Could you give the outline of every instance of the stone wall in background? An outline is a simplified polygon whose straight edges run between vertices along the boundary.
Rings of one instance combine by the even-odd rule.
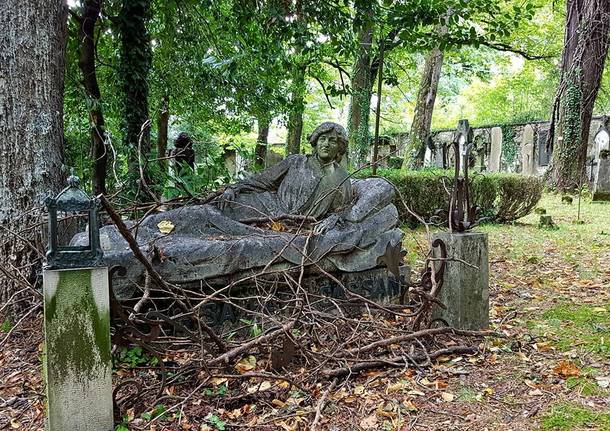
[[[528,175],[542,175],[548,168],[551,156],[546,149],[546,139],[548,132],[548,121],[535,121],[528,123],[473,127],[475,145],[471,159],[471,167],[476,171],[522,173]],[[452,167],[454,158],[451,147],[455,129],[433,131],[431,135],[431,148],[426,153],[426,166]],[[590,128],[588,151],[587,175],[592,184],[595,176],[599,150],[595,140],[597,134],[604,124],[604,117],[593,117]],[[397,149],[397,156],[402,157],[407,139],[407,133],[391,135],[391,145]]]

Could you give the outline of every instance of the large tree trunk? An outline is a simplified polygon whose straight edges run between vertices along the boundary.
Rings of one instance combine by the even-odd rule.
[[[414,116],[405,151],[403,166],[417,169],[423,166],[427,141],[430,131],[432,117],[443,61],[443,52],[437,48],[433,48],[426,58],[422,75],[420,82]]]
[[[371,74],[371,51],[373,36],[373,30],[370,18],[371,11],[370,8],[366,10],[359,8],[357,12],[363,15],[363,25],[357,29],[359,45],[356,56],[353,69],[351,82],[352,86],[352,95],[349,109],[348,124],[349,142],[351,157],[359,164],[364,162],[368,153],[370,141],[369,123],[370,115],[370,106],[373,82]]]
[[[288,125],[288,133],[286,145],[286,155],[293,154],[300,154],[301,139],[303,127],[303,115],[305,107],[306,80],[305,82],[306,68],[304,65],[296,65],[294,69],[291,86],[292,86],[291,107],[289,114]]]
[[[167,174],[167,159],[165,158],[167,154],[169,119],[169,97],[166,93],[163,98],[159,113],[158,122],[157,145],[157,156],[159,160],[159,165],[163,173]]]
[[[255,150],[255,166],[257,169],[261,169],[265,167],[265,162],[267,151],[269,129],[270,127],[270,122],[269,118],[265,117],[259,117],[257,121],[258,123],[258,133],[256,145]]]
[[[150,14],[151,0],[123,0],[118,20],[121,44],[120,66],[119,70],[123,93],[123,116],[124,128],[123,142],[129,154],[130,172],[138,178],[140,164],[146,159],[150,152],[150,129],[148,103],[148,84],[147,80],[152,60],[150,40],[146,25]],[[130,186],[137,189],[137,180]],[[150,178],[144,178],[148,182]]]
[[[101,8],[101,0],[85,0],[82,7],[82,16],[77,18],[79,26],[78,38],[80,46],[79,66],[83,75],[83,84],[86,96],[88,97],[90,133],[91,139],[91,153],[93,161],[92,178],[92,189],[95,194],[106,193],[106,182],[108,154],[105,144],[106,137],[104,117],[102,107],[100,90],[97,78],[95,62],[96,56],[96,47],[94,37],[95,25],[98,20]]]
[[[590,126],[594,105],[600,85],[609,43],[610,17],[610,2],[606,0],[567,0],[567,14],[561,70],[561,78],[553,107],[547,145],[554,147],[549,182],[560,190],[570,190],[578,187],[585,174],[585,166]]]
[[[40,251],[45,247],[42,243],[42,227],[33,223],[40,222],[42,202],[47,193],[57,193],[63,182],[62,168],[63,160],[63,100],[67,10],[63,0],[4,0],[0,9],[0,115],[0,303],[4,305],[17,292],[36,280],[40,269]],[[10,311],[17,313],[30,302],[26,300],[15,305]]]

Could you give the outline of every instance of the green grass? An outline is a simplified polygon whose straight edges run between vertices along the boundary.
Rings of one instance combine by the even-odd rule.
[[[590,396],[609,396],[608,392],[598,386],[597,383],[588,378],[583,376],[584,377],[571,377],[567,378],[565,384],[567,388],[580,395],[585,397]]]
[[[610,331],[606,329],[610,327],[610,303],[605,308],[603,312],[601,307],[575,306],[570,303],[565,303],[549,309],[542,314],[540,321],[529,321],[527,326],[539,332],[545,333],[556,340],[556,346],[563,351],[570,350],[578,346],[586,350],[610,357]]]
[[[561,404],[552,408],[551,411],[542,417],[541,424],[543,430],[565,430],[569,431],[586,430],[592,430],[594,429],[606,431],[610,430],[610,412],[597,412],[581,407],[565,404]]]

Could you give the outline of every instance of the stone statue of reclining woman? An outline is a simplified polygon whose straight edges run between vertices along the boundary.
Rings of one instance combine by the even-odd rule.
[[[357,272],[380,266],[380,258],[390,250],[399,250],[402,237],[398,224],[398,212],[392,203],[394,192],[392,185],[380,178],[353,180],[339,163],[347,148],[347,135],[344,128],[336,123],[324,122],[307,138],[314,149],[313,155],[290,155],[280,162],[236,184],[227,187],[222,195],[212,204],[186,206],[149,216],[138,226],[136,240],[144,253],[156,247],[161,257],[153,262],[156,269],[167,281],[176,283],[206,280],[210,283],[259,271],[263,269],[286,269],[303,264],[312,272]],[[109,266],[119,264],[128,268],[126,277],[113,283],[118,297],[131,296],[135,290],[134,282],[141,284],[144,270],[114,226],[106,226],[100,230],[104,259]],[[291,218],[295,227],[291,232],[277,229],[265,229],[243,222],[250,220],[276,220]],[[162,234],[157,225],[163,221],[170,221],[175,227],[169,234]],[[78,234],[73,240],[73,245],[86,241],[85,234]],[[314,221],[313,230],[305,221]]]

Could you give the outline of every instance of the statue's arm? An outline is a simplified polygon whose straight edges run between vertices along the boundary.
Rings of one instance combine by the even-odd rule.
[[[355,198],[354,203],[343,212],[342,217],[345,220],[351,222],[360,222],[369,216],[375,213],[389,204],[393,201],[395,193],[394,188],[391,183],[382,178],[370,178],[366,179],[353,181],[352,186]]]

